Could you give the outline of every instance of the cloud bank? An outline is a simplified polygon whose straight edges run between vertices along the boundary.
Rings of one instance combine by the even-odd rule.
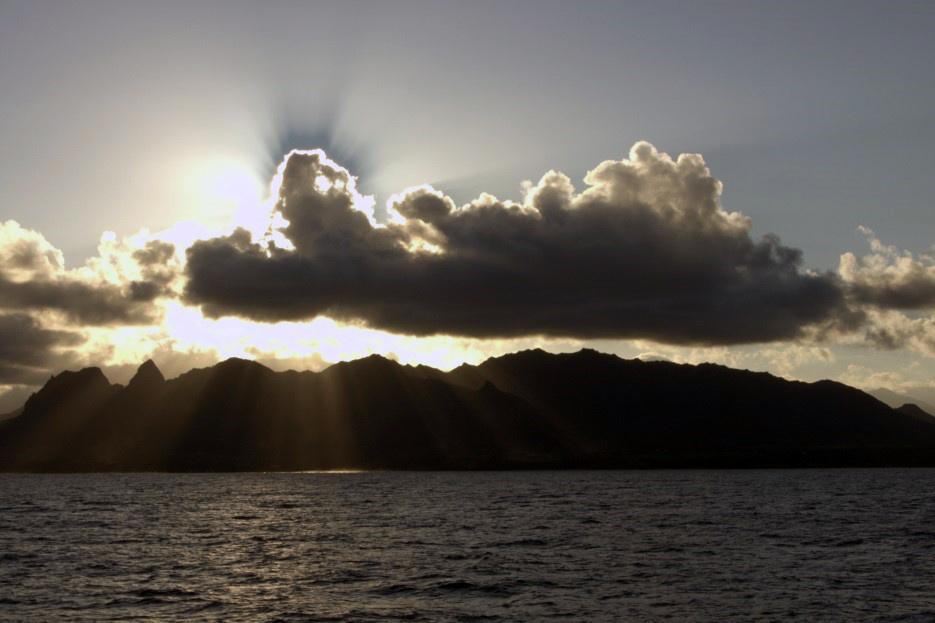
[[[88,341],[87,331],[92,328],[105,329],[127,326],[154,326],[160,322],[162,309],[157,303],[157,299],[175,296],[172,286],[180,272],[174,245],[156,238],[119,240],[111,233],[102,237],[97,256],[88,260],[84,266],[72,269],[66,268],[62,253],[37,232],[23,227],[14,221],[0,222],[0,385],[31,385],[45,380],[51,370],[58,370],[76,363],[81,357],[80,351]]]
[[[521,204],[483,194],[463,207],[429,186],[410,189],[390,200],[390,223],[377,225],[372,216],[372,202],[357,192],[354,178],[320,151],[292,152],[280,167],[273,223],[267,236],[255,240],[247,231],[196,243],[187,250],[185,298],[211,316],[234,315],[262,321],[295,320],[322,315],[411,335],[447,334],[482,338],[539,335],[585,338],[645,338],[673,344],[729,344],[797,338],[809,327],[846,317],[844,296],[835,275],[801,271],[801,251],[783,245],[774,235],[752,240],[750,219],[720,207],[721,186],[698,155],[684,154],[674,160],[644,141],[633,146],[628,159],[603,162],[586,175],[584,191],[577,193],[568,177],[552,170],[528,188]]]
[[[128,250],[112,237],[105,236],[99,248],[100,256],[91,260],[84,268],[66,270],[61,252],[53,246],[39,233],[22,227],[14,221],[0,222],[0,309],[6,310],[59,312],[73,323],[85,325],[138,324],[152,323],[156,318],[156,311],[151,302],[164,292],[173,276],[170,259],[174,252],[174,246],[158,240],[149,241],[140,249]]]

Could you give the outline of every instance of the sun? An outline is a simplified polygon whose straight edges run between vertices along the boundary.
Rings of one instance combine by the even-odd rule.
[[[197,206],[190,218],[210,228],[228,226],[232,223],[254,232],[261,231],[268,225],[269,214],[268,209],[264,207],[264,195],[268,192],[266,186],[257,176],[252,167],[245,163],[228,159],[220,159],[201,162],[190,166],[186,175],[192,203]]]

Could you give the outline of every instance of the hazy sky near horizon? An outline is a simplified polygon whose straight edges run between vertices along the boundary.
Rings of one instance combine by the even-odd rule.
[[[922,2],[438,2],[0,2],[0,222],[4,222],[6,284],[0,329],[22,336],[23,345],[0,350],[0,387],[23,391],[49,372],[79,363],[103,364],[121,378],[150,355],[171,372],[236,354],[285,366],[309,367],[374,351],[445,367],[529,345],[568,349],[588,345],[630,356],[660,356],[687,361],[713,360],[808,379],[822,377],[907,390],[935,385],[935,271],[932,267],[935,219],[930,179],[935,83],[930,76],[935,53],[935,4]],[[616,251],[578,267],[643,265],[669,277],[713,257],[712,289],[682,299],[677,285],[661,292],[595,283],[574,295],[586,302],[496,336],[478,318],[542,308],[535,296],[478,309],[471,317],[410,321],[416,308],[427,309],[416,294],[388,308],[397,293],[430,291],[443,308],[442,283],[468,274],[474,285],[503,274],[454,261],[477,256],[489,241],[453,212],[443,224],[410,209],[440,240],[406,225],[390,244],[440,246],[449,263],[422,263],[445,277],[427,279],[409,258],[372,267],[393,290],[365,297],[309,280],[310,270],[348,266],[361,258],[343,255],[287,275],[279,270],[311,258],[297,231],[284,234],[295,255],[262,264],[262,285],[281,284],[276,310],[293,305],[286,293],[310,289],[292,314],[249,307],[258,290],[218,286],[245,267],[218,272],[219,254],[250,254],[242,244],[221,244],[235,225],[251,228],[258,242],[271,178],[289,149],[320,149],[357,178],[357,192],[372,199],[374,224],[388,223],[390,198],[416,185],[429,184],[461,207],[484,193],[522,205],[546,171],[562,171],[581,194],[585,175],[606,161],[632,161],[631,146],[646,140],[662,155],[699,154],[723,192],[677,199],[718,202],[717,227],[687,231],[649,210],[655,232],[685,244],[605,242]],[[556,235],[519,223],[530,245],[572,249],[583,232],[611,231],[617,222],[583,218]],[[761,330],[739,336],[711,330],[722,307],[745,318],[748,303]],[[678,332],[664,332],[638,314],[664,318],[668,306],[705,308]],[[610,206],[653,205],[663,194],[642,195],[631,189],[602,197]],[[516,282],[563,288],[558,263],[547,274],[513,274]],[[517,261],[524,247],[507,240],[483,261]],[[746,245],[777,234],[767,268]],[[368,259],[387,243],[359,230]],[[670,182],[649,173],[633,182],[643,189]],[[482,226],[505,233],[508,209]],[[800,264],[779,259],[784,249],[801,250]],[[780,301],[783,317],[760,310],[768,301]],[[719,215],[736,212],[750,220],[742,226]],[[716,280],[728,268],[748,281]],[[718,255],[727,239],[746,249]],[[196,237],[203,240],[194,256],[183,253]],[[319,307],[341,317],[312,319]],[[159,249],[156,240],[172,242],[175,254]],[[601,313],[579,314],[611,301]],[[620,229],[638,233],[636,219]]]

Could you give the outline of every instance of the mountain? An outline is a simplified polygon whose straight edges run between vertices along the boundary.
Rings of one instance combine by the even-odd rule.
[[[897,411],[859,390],[834,382],[803,383],[710,364],[697,366],[627,360],[589,350],[568,354],[551,354],[538,350],[512,354],[444,372],[423,366],[404,366],[378,356],[336,364],[320,372],[275,372],[252,360],[232,359],[167,380],[150,360],[142,365],[126,387],[109,383],[98,367],[57,375],[27,401],[20,415],[0,423],[0,469],[24,471],[228,470],[560,468],[841,466],[854,465],[935,465],[935,420],[905,406]]]
[[[912,397],[917,398],[916,403],[920,404],[923,402],[929,404],[927,405],[935,406],[935,387],[914,387],[912,390]]]
[[[879,388],[866,392],[894,409],[908,404],[917,406],[921,411],[930,416],[935,417],[935,407],[927,402],[916,397],[891,391],[891,390],[883,388]]]
[[[927,422],[932,420],[932,416],[915,404],[908,403],[894,409],[899,413],[913,417],[921,421]]]

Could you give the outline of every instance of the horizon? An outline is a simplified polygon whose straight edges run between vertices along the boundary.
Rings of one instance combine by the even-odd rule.
[[[935,447],[935,419],[929,406],[888,396],[877,397],[834,381],[806,383],[720,365],[631,360],[585,348],[575,353],[553,354],[540,350],[519,352],[445,372],[422,366],[406,366],[378,355],[336,364],[318,372],[274,371],[254,361],[235,358],[167,380],[148,359],[126,385],[111,383],[99,367],[54,376],[21,410],[0,422],[0,472],[293,471],[297,469],[619,469],[715,467],[932,466]]]
[[[599,351],[593,348],[583,347],[576,351],[553,352],[537,347],[492,356],[476,364],[463,363],[451,368],[444,369],[422,364],[401,363],[397,359],[374,353],[356,358],[326,364],[317,369],[275,368],[255,359],[246,359],[234,356],[202,367],[194,367],[180,372],[174,376],[164,376],[159,366],[151,359],[145,360],[134,369],[132,375],[124,382],[114,381],[101,366],[90,366],[74,370],[62,370],[52,374],[49,381],[64,373],[73,373],[88,369],[98,369],[110,385],[125,387],[150,363],[167,383],[189,373],[208,370],[232,361],[255,365],[275,373],[319,374],[336,365],[344,363],[349,364],[368,359],[378,359],[409,369],[425,368],[444,373],[454,372],[465,367],[478,367],[492,361],[529,353],[538,353],[554,357],[592,353],[625,361],[651,364],[661,363],[694,368],[701,366],[714,366],[742,372],[761,372],[779,379],[790,380],[767,371],[758,371],[741,368],[736,368],[713,362],[691,363],[678,362],[659,358],[626,358],[616,354]],[[910,392],[896,392],[884,387],[861,389],[857,388],[894,409],[907,404],[912,404],[920,408],[925,413],[934,417],[933,407],[926,398],[914,395]],[[0,416],[20,412],[23,405],[5,413],[0,410]],[[806,382],[812,384],[829,381],[841,383],[832,379],[819,379]],[[41,385],[36,390],[41,390],[45,385]]]
[[[437,368],[423,364],[403,363],[391,356],[387,356],[377,353],[373,353],[356,358],[334,362],[326,362],[323,367],[316,369],[300,369],[292,368],[276,369],[256,359],[250,359],[233,356],[202,367],[192,368],[181,372],[180,375],[191,371],[207,369],[231,361],[241,361],[246,363],[255,364],[274,372],[320,373],[335,365],[342,363],[351,363],[367,359],[376,358],[408,368],[426,367],[443,372],[449,372],[463,366],[475,367],[491,360],[527,353],[541,353],[554,356],[579,354],[583,352],[591,352],[601,355],[605,355],[627,361],[639,361],[645,363],[652,363],[659,362],[685,366],[712,365],[730,368],[713,362],[703,362],[699,364],[680,363],[664,359],[655,359],[627,358],[611,353],[604,352],[591,348],[583,347],[576,351],[564,351],[554,352],[539,348],[532,348],[509,352],[489,357],[477,364],[471,364],[463,363],[451,368]],[[91,365],[81,369],[66,369],[53,373],[53,377],[64,372],[75,372],[85,369],[99,369],[111,383],[105,369],[100,366]],[[151,362],[161,374],[161,368],[150,358],[138,364],[134,372],[134,376],[140,368]],[[179,376],[166,377],[167,382]],[[736,368],[731,368],[745,371],[754,371]],[[117,385],[126,385],[118,382]]]

